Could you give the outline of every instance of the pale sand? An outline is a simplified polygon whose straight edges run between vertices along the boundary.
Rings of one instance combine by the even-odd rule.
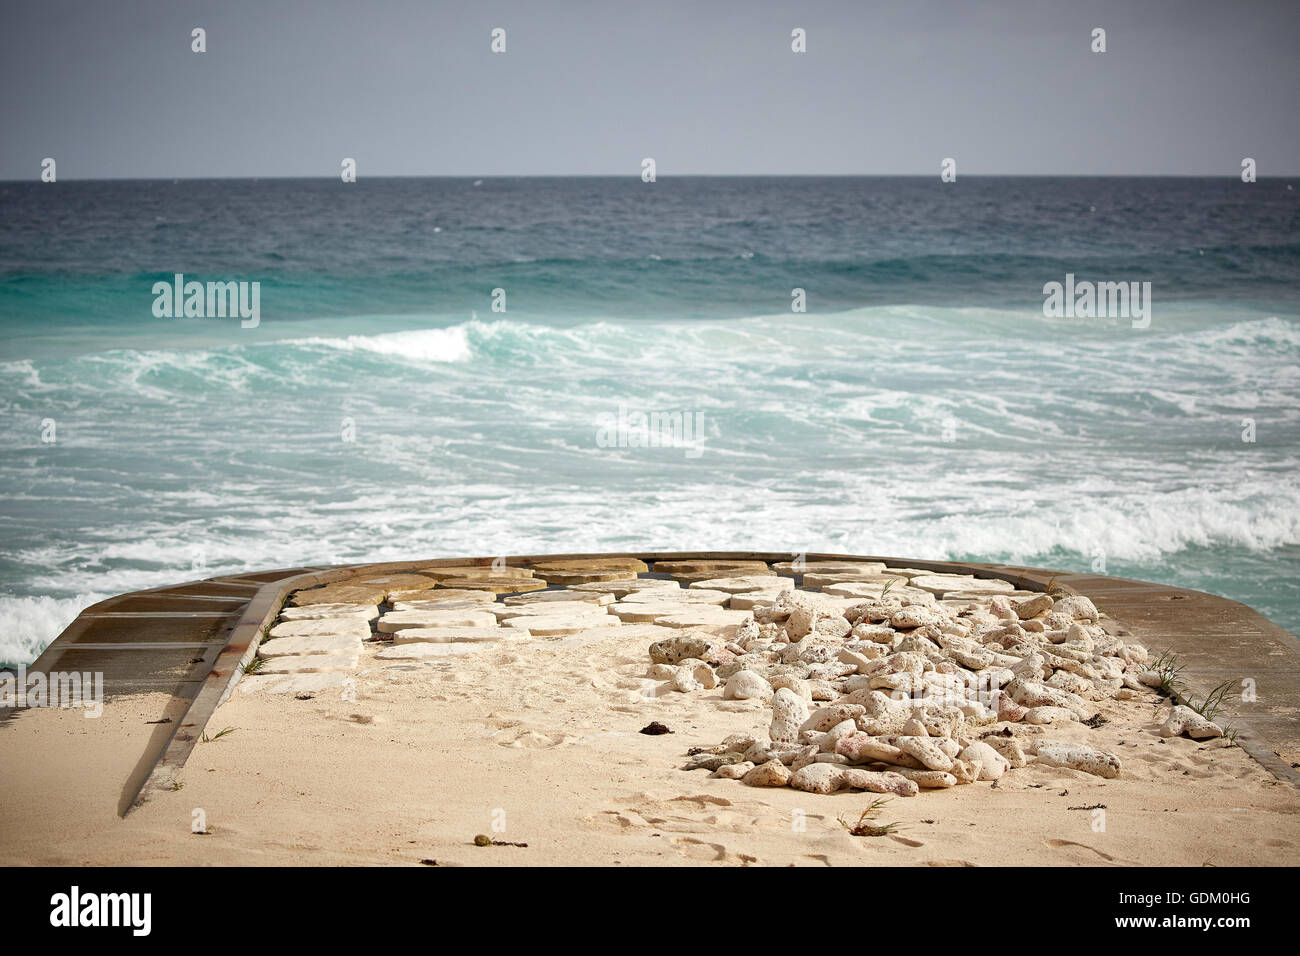
[[[771,708],[756,701],[722,702],[720,690],[641,697],[653,625],[605,630],[598,641],[530,639],[432,663],[381,663],[367,644],[351,704],[334,689],[301,701],[287,695],[237,694],[214,715],[207,732],[234,726],[235,733],[195,747],[176,791],[159,793],[122,820],[117,805],[159,712],[159,697],[117,699],[94,721],[74,711],[29,711],[16,718],[40,728],[41,752],[17,752],[4,725],[0,732],[0,864],[338,864],[545,865],[549,864],[980,865],[1294,865],[1300,837],[1300,799],[1239,750],[1155,736],[1150,703],[1106,701],[1098,707],[1112,722],[1094,731],[1075,724],[1044,729],[1043,738],[1086,741],[1123,758],[1123,775],[1115,781],[1036,765],[1008,772],[995,787],[984,782],[892,800],[878,819],[907,825],[897,837],[854,838],[836,820],[856,817],[874,796],[860,792],[821,796],[788,789],[762,789],[679,769],[689,746],[711,746],[732,733],[766,730]],[[70,767],[84,767],[78,787],[52,791],[50,784]],[[478,833],[529,844],[527,848],[473,846]],[[1092,812],[1067,808],[1106,803],[1106,832],[1094,832]],[[677,732],[655,737],[636,732],[655,719]],[[194,809],[205,811],[209,835],[191,833]],[[125,726],[135,748],[103,744]],[[505,811],[505,833],[491,830],[497,810]],[[798,810],[805,816],[803,833],[791,826]]]

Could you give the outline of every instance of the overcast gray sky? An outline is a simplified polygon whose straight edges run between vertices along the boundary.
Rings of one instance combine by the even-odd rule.
[[[6,5],[0,40],[0,179],[37,179],[44,156],[56,158],[60,177],[337,176],[342,157],[356,157],[359,175],[639,174],[641,157],[654,156],[660,174],[937,174],[943,157],[956,157],[959,174],[1236,174],[1245,155],[1257,159],[1260,176],[1300,173],[1300,2],[1250,0],[1084,0],[767,2],[763,0],[581,0],[340,2],[336,0],[44,0]],[[493,27],[507,30],[507,53],[495,56],[488,48]],[[806,28],[808,53],[791,53],[790,30]],[[208,52],[191,53],[190,30],[206,28]],[[1108,52],[1090,52],[1092,28],[1106,28]]]

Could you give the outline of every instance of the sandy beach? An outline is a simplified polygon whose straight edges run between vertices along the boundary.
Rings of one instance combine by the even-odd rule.
[[[1124,769],[1114,780],[1033,761],[996,779],[887,799],[874,821],[901,825],[881,837],[852,836],[847,829],[877,795],[858,792],[823,794],[756,786],[684,768],[691,748],[709,748],[735,733],[766,737],[773,712],[768,700],[723,700],[723,686],[675,693],[647,680],[649,645],[687,632],[653,623],[626,623],[553,636],[511,637],[434,661],[391,659],[394,647],[451,645],[458,642],[365,642],[340,694],[336,681],[304,693],[260,692],[253,680],[218,709],[171,791],[158,792],[123,819],[116,811],[138,755],[130,746],[105,747],[113,739],[142,743],[163,703],[155,694],[114,699],[98,721],[74,711],[34,710],[20,714],[26,732],[39,728],[44,761],[6,748],[7,729],[0,727],[0,761],[7,793],[0,814],[0,864],[185,864],[576,865],[1033,865],[1206,866],[1291,864],[1300,840],[1300,804],[1293,790],[1224,739],[1200,741],[1158,733],[1169,706],[1151,692],[1097,702],[1098,728],[1070,720],[1015,729],[1019,739],[1075,742],[1118,756]],[[84,785],[52,800],[47,784],[70,766],[85,765]],[[479,834],[522,845],[475,846]],[[673,732],[659,735],[639,733],[656,720]]]

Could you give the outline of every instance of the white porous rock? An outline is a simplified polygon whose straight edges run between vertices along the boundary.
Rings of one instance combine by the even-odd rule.
[[[769,787],[779,787],[789,785],[791,777],[791,772],[779,759],[771,759],[753,768],[743,775],[742,782],[748,786]]]
[[[978,780],[991,781],[1000,779],[1010,767],[1009,760],[987,743],[980,741],[969,743],[960,753],[958,759],[970,765],[979,764]]]
[[[879,793],[884,793],[907,797],[915,796],[919,789],[918,784],[899,773],[890,771],[871,771],[853,767],[842,767],[839,780],[841,787]]]
[[[1096,690],[1093,681],[1066,670],[1057,670],[1046,682],[1047,686],[1069,692],[1088,700],[1095,701],[1101,699],[1102,695],[1095,696]]]
[[[876,690],[871,690],[864,693],[860,691],[850,695],[847,702],[864,704],[865,713],[855,719],[859,729],[866,733],[874,735],[898,734],[912,715],[912,707],[908,701],[897,701]]]
[[[1174,737],[1184,735],[1197,740],[1209,739],[1223,736],[1223,731],[1220,725],[1208,719],[1186,705],[1174,705],[1168,718],[1159,730],[1160,735],[1164,737]]]
[[[863,705],[846,703],[841,702],[822,707],[812,713],[799,728],[801,732],[805,731],[824,732],[844,721],[851,721],[865,713],[866,709]]]
[[[740,670],[728,678],[723,688],[723,698],[729,700],[739,700],[750,699],[767,700],[773,696],[774,690],[768,680],[754,670]]]
[[[1053,612],[1067,616],[1072,620],[1096,621],[1099,617],[1098,611],[1091,600],[1081,595],[1070,595],[1054,602]]]
[[[975,783],[979,778],[982,768],[981,762],[968,763],[959,759],[954,759],[952,766],[948,772],[956,779],[958,784],[966,785]]]
[[[717,680],[712,668],[704,662],[696,659],[686,659],[674,668],[674,672],[669,682],[672,689],[681,692],[688,693],[704,689],[711,689],[716,686]]]
[[[931,625],[937,625],[945,619],[942,614],[936,610],[922,605],[904,606],[890,616],[890,624],[897,629],[911,629]]]
[[[1009,767],[1016,769],[1025,767],[1028,761],[1020,742],[1014,737],[991,734],[980,741],[995,751],[1007,761]]]
[[[1080,719],[1088,719],[1097,709],[1077,695],[1061,689],[1050,687],[1040,682],[1018,678],[1007,685],[1006,691],[1020,704],[1031,708],[1048,706],[1062,708],[1072,711]]]
[[[811,703],[813,698],[807,681],[792,674],[777,674],[769,680],[774,691],[784,687],[790,689],[800,696],[806,703]]]
[[[851,719],[846,719],[818,736],[817,743],[819,753],[836,753],[837,744],[841,739],[858,733],[856,723]]]
[[[775,743],[793,743],[798,740],[800,726],[809,718],[808,710],[803,698],[788,688],[779,688],[773,696],[773,713],[769,731],[770,739]]]
[[[746,761],[732,764],[724,764],[710,774],[710,777],[726,779],[742,779],[754,768],[754,764]]]
[[[887,646],[892,644],[899,635],[892,627],[885,625],[865,623],[860,623],[853,627],[850,633],[855,640]]]
[[[929,770],[921,770],[903,767],[899,767],[894,772],[917,784],[922,789],[944,789],[956,786],[958,781],[954,775],[945,771]]]
[[[1018,618],[1017,612],[1010,599],[1002,595],[995,595],[988,602],[988,612],[994,617],[1001,620],[1014,620]]]
[[[924,722],[916,717],[911,717],[905,724],[900,734],[904,736],[913,736],[928,737],[929,734]]]
[[[811,696],[814,701],[834,701],[839,699],[841,693],[831,680],[810,678],[807,682]]]
[[[1150,656],[1148,651],[1144,646],[1134,643],[1128,643],[1126,642],[1121,644],[1118,650],[1118,657],[1126,663],[1131,664],[1144,664],[1149,660]]]
[[[1034,619],[1046,614],[1054,609],[1054,600],[1050,595],[1043,593],[1014,603],[1013,608],[1018,619],[1023,621]]]
[[[928,769],[942,771],[950,771],[954,764],[953,758],[943,751],[938,742],[927,737],[905,736],[899,736],[896,740],[896,744],[901,751],[917,760]]]
[[[820,794],[831,794],[841,789],[843,770],[833,763],[812,762],[794,771],[789,782],[792,788],[803,791]]]
[[[656,642],[650,646],[649,651],[652,661],[672,664],[676,664],[688,658],[710,661],[716,661],[719,656],[730,657],[722,648],[722,642],[695,635],[683,635]]]
[[[1039,741],[1035,748],[1037,762],[1051,766],[1073,769],[1109,779],[1119,777],[1121,770],[1121,762],[1118,756],[1091,748],[1084,745],[1057,741]]]
[[[1047,725],[1064,722],[1079,721],[1078,714],[1066,708],[1054,706],[1035,706],[1025,711],[1023,722],[1032,725]]]

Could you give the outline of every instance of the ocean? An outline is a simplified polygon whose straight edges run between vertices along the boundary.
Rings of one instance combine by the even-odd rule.
[[[588,178],[132,181],[0,184],[0,663],[29,663],[85,605],[119,592],[246,570],[307,564],[560,551],[713,550],[827,551],[1012,562],[1127,576],[1200,589],[1248,603],[1294,633],[1300,625],[1300,193],[1289,180],[965,177],[945,185],[937,178]],[[154,287],[180,274],[187,280],[260,283],[260,319],[158,317]],[[1090,282],[1151,282],[1147,318],[1045,316],[1043,285],[1069,277]],[[685,426],[667,442],[645,422]]]

